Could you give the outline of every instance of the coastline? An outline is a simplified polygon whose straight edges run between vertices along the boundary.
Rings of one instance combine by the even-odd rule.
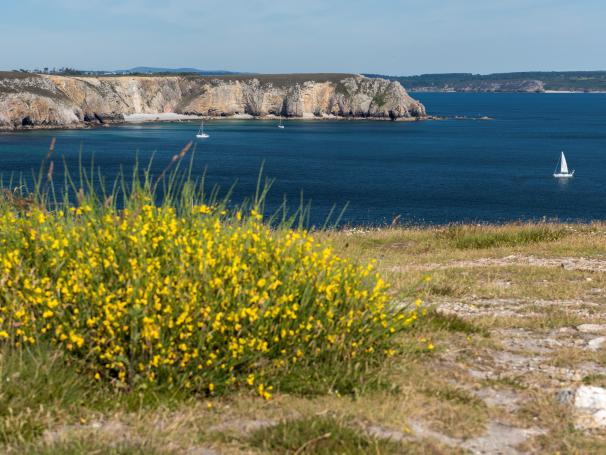
[[[363,120],[382,121],[411,122],[434,119],[433,116],[402,118],[376,117],[324,115],[320,116],[312,115],[307,115],[295,117],[278,116],[273,114],[261,116],[256,116],[249,114],[238,114],[227,116],[219,116],[197,115],[169,113],[160,113],[158,114],[132,114],[124,115],[124,123],[172,122],[204,120],[277,120],[281,119],[290,121],[294,120],[298,121],[303,120]]]
[[[546,90],[542,93],[549,94],[605,94],[606,92],[606,91],[566,91],[550,90]]]
[[[129,114],[124,116],[124,120],[117,120],[107,121],[103,123],[77,123],[66,125],[40,125],[9,128],[0,126],[0,134],[5,133],[16,133],[46,130],[73,130],[103,128],[133,124],[158,123],[173,123],[222,120],[251,120],[260,121],[279,120],[280,116],[271,115],[263,116],[255,116],[247,114],[239,114],[228,116],[207,116],[171,113],[160,113],[156,114]],[[400,118],[394,119],[384,117],[338,116],[313,116],[291,117],[281,117],[286,121],[363,121],[412,122],[431,120],[441,120],[442,118],[436,116],[428,115],[423,117]]]
[[[554,90],[532,91],[468,91],[460,90],[462,91],[450,90],[420,90],[408,89],[408,94],[423,93],[421,94],[434,93],[457,94],[465,93],[466,94],[478,94],[482,93],[489,94],[535,94],[539,95],[544,94],[606,94],[606,91],[574,91]]]

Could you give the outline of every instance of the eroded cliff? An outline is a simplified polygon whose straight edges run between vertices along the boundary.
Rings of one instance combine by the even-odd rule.
[[[156,76],[77,77],[8,73],[0,74],[0,128],[9,129],[44,127],[67,127],[124,121],[124,115],[139,114],[178,113],[205,116],[229,116],[248,114],[257,117],[280,115],[291,117],[355,117],[400,119],[425,117],[425,108],[421,103],[410,97],[399,82],[345,74],[270,75],[208,77],[190,76]]]

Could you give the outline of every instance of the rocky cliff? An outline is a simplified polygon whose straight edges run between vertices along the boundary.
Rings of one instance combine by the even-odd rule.
[[[196,76],[156,76],[75,77],[10,73],[0,73],[0,128],[13,129],[43,127],[70,127],[123,121],[125,115],[171,113],[226,117],[243,114],[259,117],[278,115],[290,117],[353,117],[399,119],[423,118],[426,114],[422,104],[410,97],[399,82],[346,74],[272,75],[206,77]]]

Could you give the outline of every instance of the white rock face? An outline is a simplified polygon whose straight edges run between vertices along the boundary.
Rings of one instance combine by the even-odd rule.
[[[590,386],[582,386],[577,389],[574,400],[574,404],[576,417],[576,426],[580,429],[593,429],[606,428],[606,389],[600,387]]]
[[[176,114],[229,117],[247,115],[258,117],[277,115],[306,118],[343,117],[400,119],[424,118],[426,114],[424,106],[409,96],[399,82],[345,74],[229,76],[225,77],[158,76],[82,77],[7,74],[0,74],[0,128],[7,129],[60,126],[123,121],[127,115],[172,113]]]

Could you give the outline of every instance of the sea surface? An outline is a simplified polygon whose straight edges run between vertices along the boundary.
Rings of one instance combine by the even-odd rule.
[[[194,176],[206,174],[207,188],[218,184],[225,192],[234,182],[233,204],[253,195],[260,169],[264,162],[264,175],[275,180],[267,201],[268,212],[278,207],[286,196],[291,206],[297,206],[302,195],[311,205],[311,222],[320,226],[334,205],[339,210],[348,203],[342,222],[352,225],[382,225],[398,217],[400,223],[439,224],[458,222],[499,222],[548,219],[587,221],[606,220],[606,94],[499,94],[415,93],[430,113],[447,119],[417,122],[286,120],[284,129],[278,129],[276,121],[254,120],[212,120],[204,126],[211,138],[197,142],[193,165]],[[29,176],[38,169],[52,138],[56,137],[55,168],[60,169],[62,158],[75,171],[81,153],[84,164],[88,165],[92,156],[106,178],[111,181],[122,167],[128,176],[136,160],[146,165],[153,155],[152,171],[158,174],[178,151],[195,136],[198,126],[192,123],[149,123],[84,130],[42,131],[0,134],[0,169],[5,185],[11,174]],[[565,151],[570,168],[576,170],[574,178],[565,182],[552,177],[561,150]]]

